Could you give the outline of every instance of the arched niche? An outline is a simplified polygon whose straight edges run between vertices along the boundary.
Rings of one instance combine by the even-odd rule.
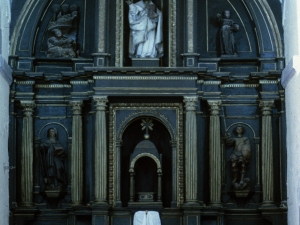
[[[161,188],[162,195],[161,200],[164,207],[170,207],[172,200],[172,182],[174,174],[173,175],[172,170],[176,163],[172,161],[172,155],[173,155],[171,143],[171,137],[169,132],[167,128],[158,120],[152,117],[154,126],[153,125],[153,130],[149,130],[149,140],[157,150],[157,154],[150,152],[143,152],[141,147],[139,151],[135,151],[140,143],[145,140],[144,137],[145,132],[142,128],[141,123],[142,116],[130,121],[123,133],[122,138],[122,145],[120,151],[121,164],[120,167],[120,177],[121,175],[120,183],[121,201],[123,207],[127,207],[130,200],[130,174],[129,170],[135,170],[135,166],[139,166],[139,161],[142,162],[145,158],[147,162],[149,159],[152,165],[151,167],[155,168],[156,174],[158,170],[163,171],[162,183]]]

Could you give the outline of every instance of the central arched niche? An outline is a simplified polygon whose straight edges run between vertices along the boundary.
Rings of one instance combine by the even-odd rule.
[[[158,152],[162,158],[162,169],[163,173],[162,178],[162,199],[163,207],[170,207],[172,199],[172,156],[171,137],[169,132],[167,128],[158,120],[154,118],[149,117],[147,118],[153,119],[153,130],[149,130],[149,134],[150,136],[148,140],[152,142],[155,146]],[[133,152],[135,148],[141,141],[145,140],[144,136],[145,132],[142,128],[141,124],[144,117],[139,117],[130,123],[125,130],[122,137],[121,160],[121,199],[123,207],[127,207],[130,199],[130,176],[129,172],[130,164],[130,157]],[[149,165],[151,168],[150,173],[155,167],[155,173],[157,168],[154,161],[148,157],[141,157],[137,162],[136,166],[139,167],[143,165],[143,161],[149,161]],[[157,175],[154,174],[155,177],[153,179],[157,181]],[[142,175],[137,174],[138,176]]]

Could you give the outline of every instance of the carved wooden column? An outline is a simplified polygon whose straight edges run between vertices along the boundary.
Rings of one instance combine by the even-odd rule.
[[[82,131],[82,124],[81,109],[83,102],[81,101],[70,101],[70,105],[72,106],[73,115],[72,126],[72,141],[71,164],[71,195],[72,203],[75,205],[80,204],[82,203],[83,193],[83,158]]]
[[[261,100],[259,106],[261,107],[262,115],[262,131],[261,135],[262,155],[262,180],[263,202],[263,207],[270,207],[274,206],[274,180],[273,157],[273,151],[272,128],[272,108],[274,105],[274,100]]]
[[[201,54],[196,53],[196,49],[197,45],[195,43],[197,39],[195,33],[196,35],[196,31],[195,14],[196,16],[195,9],[196,9],[195,4],[196,0],[186,0],[185,2],[187,15],[186,13],[185,15],[186,33],[186,40],[187,46],[185,46],[185,53],[181,55],[184,59],[184,66],[189,67],[197,67],[198,59],[199,55]]]
[[[210,194],[210,206],[215,207],[221,207],[221,155],[222,157],[221,150],[221,142],[220,125],[220,121],[219,114],[221,102],[220,100],[207,100],[210,107],[210,116],[209,139],[209,166],[210,176],[209,180]]]
[[[108,3],[106,2],[109,0],[97,0],[96,3],[95,7],[97,8],[97,17],[95,21],[95,28],[96,26],[95,33],[96,47],[97,52],[93,54],[92,54],[94,58],[94,65],[98,67],[100,67],[107,66],[109,54],[107,52],[107,44],[106,39],[107,41],[106,34],[107,36],[106,27],[106,23],[107,25],[106,19],[108,14],[107,13],[107,7]]]
[[[186,112],[185,137],[185,159],[186,177],[185,182],[186,180],[186,204],[197,204],[197,166],[197,138],[196,115],[196,106],[198,101],[198,97],[194,96],[192,97],[184,97],[184,100]]]
[[[106,116],[105,114],[106,104],[108,101],[106,96],[94,97],[96,113],[95,128],[95,179],[94,177],[95,182],[94,187],[95,185],[95,198],[94,202],[97,204],[107,204],[107,153],[106,122]]]
[[[115,144],[116,144],[116,206],[118,207],[122,207],[121,196],[121,192],[120,188],[121,184],[121,150],[122,142],[121,140],[117,140]]]
[[[21,171],[21,206],[28,207],[33,207],[33,156],[34,158],[33,149],[33,142],[34,144],[33,135],[33,109],[35,105],[34,101],[22,101],[20,102],[23,109],[23,117],[22,140],[22,148]]]
[[[172,198],[171,207],[177,207],[177,193],[178,185],[177,168],[178,170],[177,161],[177,141],[173,140],[171,141],[172,151]]]

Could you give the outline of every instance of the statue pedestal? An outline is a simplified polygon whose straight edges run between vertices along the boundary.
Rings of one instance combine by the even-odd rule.
[[[132,67],[159,67],[160,58],[159,60],[159,58],[132,58]]]

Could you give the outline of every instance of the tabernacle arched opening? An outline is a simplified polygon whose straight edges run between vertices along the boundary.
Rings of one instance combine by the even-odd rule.
[[[171,137],[169,132],[167,128],[158,120],[152,117],[146,117],[152,120],[153,126],[153,130],[148,129],[149,138],[148,140],[153,143],[157,150],[159,155],[161,155],[161,162],[163,174],[161,181],[161,199],[163,207],[170,207],[172,199],[172,192],[169,190],[172,190],[172,154]],[[147,131],[143,130],[141,125],[143,117],[137,118],[128,125],[123,134],[122,138],[121,159],[122,157],[121,166],[121,189],[121,201],[123,207],[127,207],[130,200],[130,175],[129,171],[131,158],[130,158],[136,147],[139,143],[145,140],[144,136]],[[142,175],[153,176],[152,179],[157,180],[156,175],[152,173],[157,171],[157,167],[155,163],[152,158],[146,157],[142,157],[136,161],[137,163],[134,170],[139,170],[137,179],[141,179],[136,183],[143,184]]]

